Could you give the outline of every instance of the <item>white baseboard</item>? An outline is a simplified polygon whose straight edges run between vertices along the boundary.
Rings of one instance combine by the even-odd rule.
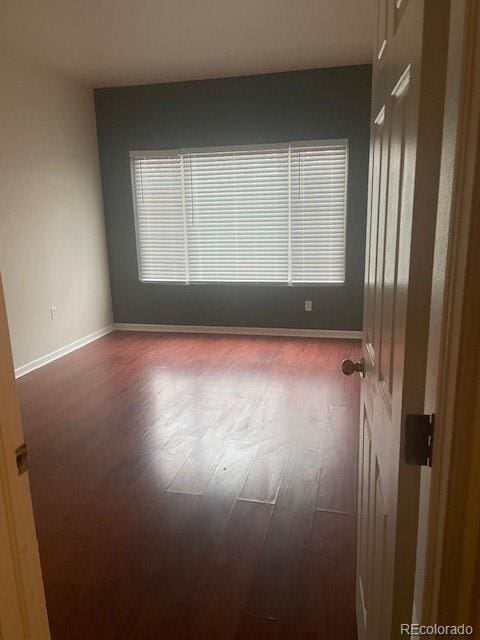
[[[336,330],[308,329],[274,328],[254,327],[235,327],[213,326],[185,325],[155,324],[146,324],[114,323],[113,330],[128,331],[178,333],[224,334],[239,335],[279,336],[288,337],[321,338],[334,339],[362,339],[362,331]]]
[[[69,344],[19,367],[15,369],[15,377],[19,378],[106,335],[114,330],[127,331],[179,333],[246,335],[316,338],[339,339],[362,339],[362,331],[278,328],[250,327],[234,327],[187,325],[115,323],[78,339]]]
[[[21,366],[15,369],[15,377],[19,378],[59,358],[84,346],[98,339],[114,330],[114,325],[110,325],[74,341],[65,346]]]

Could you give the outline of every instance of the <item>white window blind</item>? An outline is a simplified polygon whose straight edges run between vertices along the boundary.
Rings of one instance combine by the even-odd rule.
[[[302,283],[336,283],[344,281],[347,172],[347,141],[329,141],[222,149],[184,150],[169,152],[131,152],[132,180],[136,225],[139,274],[140,281],[203,282],[265,282],[289,284]]]

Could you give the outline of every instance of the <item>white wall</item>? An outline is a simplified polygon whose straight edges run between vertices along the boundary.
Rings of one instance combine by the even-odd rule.
[[[101,189],[99,171],[93,98],[91,90],[73,80],[3,55],[0,61],[0,74],[2,84],[0,104],[0,268],[3,279],[15,367],[23,365],[104,327],[111,323],[111,303]],[[52,321],[49,308],[54,304],[57,308],[57,319]]]

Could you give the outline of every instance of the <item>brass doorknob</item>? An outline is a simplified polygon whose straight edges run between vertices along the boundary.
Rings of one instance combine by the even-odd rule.
[[[356,372],[360,373],[361,377],[364,377],[365,369],[364,363],[364,359],[362,357],[359,362],[354,362],[350,359],[344,359],[341,364],[342,371],[344,375],[351,375]]]

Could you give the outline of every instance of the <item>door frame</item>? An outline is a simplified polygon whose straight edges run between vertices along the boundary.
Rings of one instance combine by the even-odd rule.
[[[445,282],[442,336],[437,381],[437,399],[425,572],[422,624],[469,624],[475,627],[475,637],[480,637],[480,514],[478,499],[480,491],[480,234],[480,73],[480,0],[460,0],[464,19],[464,28],[453,35],[460,39],[463,60],[459,60],[462,76],[460,93],[458,97],[458,129],[453,185],[451,191],[451,213]]]
[[[0,636],[12,640],[50,640],[50,635],[36,532],[35,528],[28,476],[28,472],[18,473],[16,451],[23,443],[23,432],[20,412],[17,397],[7,318],[1,277],[0,273],[0,568],[2,576],[2,597],[0,603]]]

